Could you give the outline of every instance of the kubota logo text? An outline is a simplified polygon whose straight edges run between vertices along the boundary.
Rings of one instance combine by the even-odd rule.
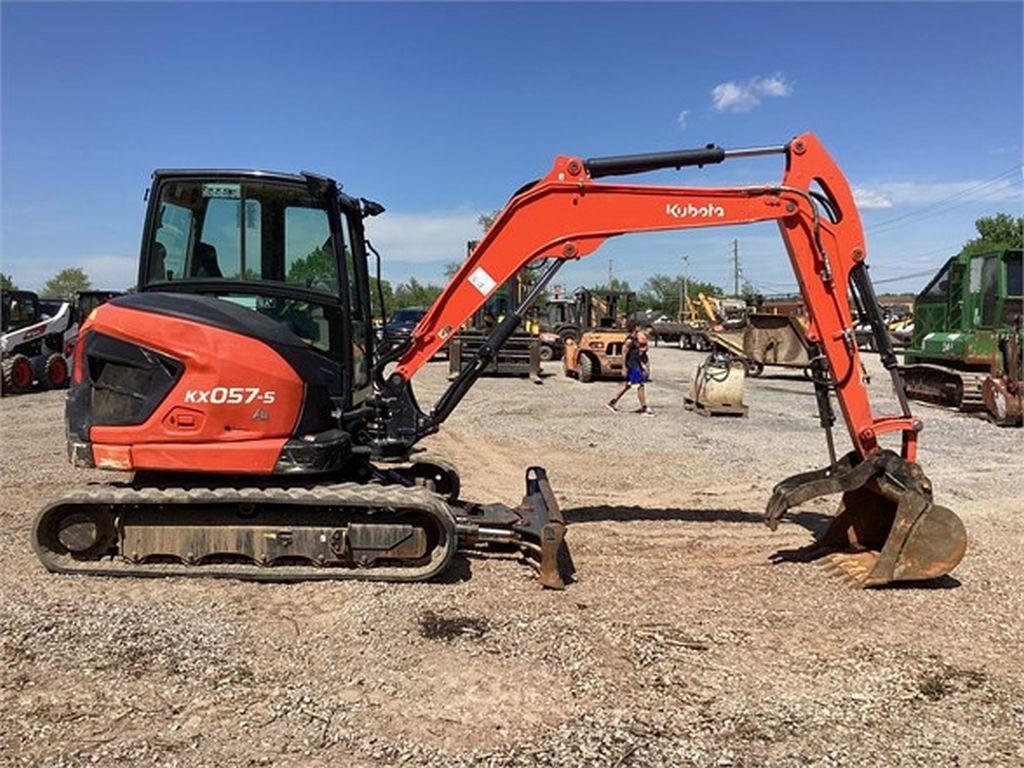
[[[272,404],[276,398],[275,390],[262,390],[257,387],[215,387],[207,390],[187,390],[184,397],[184,403],[235,404],[250,404],[254,402],[265,404]]]
[[[674,218],[680,219],[687,218],[722,218],[725,214],[724,208],[713,204],[709,204],[702,206],[698,206],[691,204],[684,205],[677,203],[666,204],[666,214]]]

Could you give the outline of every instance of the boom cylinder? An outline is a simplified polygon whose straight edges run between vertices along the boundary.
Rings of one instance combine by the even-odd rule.
[[[723,148],[708,144],[705,148],[593,158],[584,161],[584,165],[592,179],[608,176],[633,174],[667,168],[679,169],[685,166],[700,166],[720,163],[726,158],[726,152]]]
[[[699,166],[722,163],[725,159],[761,156],[775,154],[784,154],[787,150],[787,145],[774,145],[726,150],[714,144],[708,144],[704,148],[593,158],[584,161],[584,165],[591,178],[639,173],[668,168],[678,169],[689,166]]]

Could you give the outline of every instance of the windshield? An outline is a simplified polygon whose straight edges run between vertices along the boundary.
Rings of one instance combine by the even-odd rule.
[[[1022,260],[1019,251],[1016,255],[1012,255],[1006,262],[1007,295],[1012,296],[1019,296],[1024,295],[1024,290],[1022,290]]]
[[[33,294],[19,292],[9,293],[4,292],[2,296],[2,330],[6,332],[16,330],[39,321],[39,313],[38,304]]]
[[[417,323],[425,315],[426,311],[422,309],[399,309],[392,315],[391,322],[396,323]]]
[[[169,180],[160,185],[156,224],[148,250],[147,284],[179,281],[222,280],[285,283],[337,296],[339,291],[339,267],[332,245],[327,213],[322,203],[312,198],[304,185],[276,182],[198,180]]]

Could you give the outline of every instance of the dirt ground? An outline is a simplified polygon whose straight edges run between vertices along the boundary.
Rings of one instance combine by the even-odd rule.
[[[48,575],[27,545],[31,520],[44,501],[94,475],[73,471],[65,462],[61,393],[27,395],[0,400],[2,482],[0,505],[0,766],[543,765],[552,766],[1024,766],[1024,509],[1021,500],[1022,433],[930,407],[918,409],[927,421],[919,459],[934,482],[937,500],[959,512],[971,535],[967,556],[951,577],[928,587],[857,590],[814,563],[772,562],[772,553],[807,545],[834,502],[810,504],[773,534],[758,517],[775,481],[826,462],[809,383],[783,372],[747,382],[747,419],[705,419],[682,409],[683,383],[701,355],[656,348],[651,396],[656,418],[642,417],[603,409],[614,383],[581,384],[562,378],[557,364],[541,386],[520,379],[484,380],[429,445],[459,465],[466,499],[518,502],[527,465],[545,465],[567,516],[579,581],[564,592],[542,591],[515,559],[463,558],[444,582],[401,586],[357,583],[274,585],[198,580],[99,579]],[[446,363],[434,363],[418,378],[421,402],[440,392]],[[886,381],[874,370],[873,394],[885,402]]]

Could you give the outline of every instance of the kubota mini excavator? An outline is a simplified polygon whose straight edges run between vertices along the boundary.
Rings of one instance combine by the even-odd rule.
[[[571,573],[563,520],[543,469],[528,469],[524,502],[516,508],[458,502],[458,473],[413,451],[419,440],[439,429],[561,265],[594,252],[606,239],[626,233],[776,221],[808,309],[818,407],[830,455],[828,467],[789,478],[776,486],[765,514],[771,529],[789,508],[825,494],[843,492],[841,509],[820,543],[864,586],[938,577],[954,568],[965,552],[966,534],[957,515],[933,502],[930,483],[914,460],[921,423],[910,410],[868,275],[862,229],[848,183],[815,136],[806,133],[781,146],[728,150],[717,147],[585,160],[560,155],[546,177],[520,188],[404,344],[374,357],[366,242],[362,220],[384,211],[380,204],[347,196],[333,180],[321,176],[210,170],[157,171],[150,186],[137,291],[95,309],[76,348],[66,416],[70,459],[78,466],[135,472],[129,482],[87,486],[42,509],[34,526],[34,547],[50,571],[112,575],[204,575],[273,580],[334,579],[424,580],[445,571],[458,547],[516,546],[537,566],[542,584],[560,588]],[[494,290],[527,264],[547,261],[542,276],[517,309],[507,315],[429,412],[417,405],[410,380]],[[721,189],[622,184],[598,178],[777,154],[786,162],[782,183]],[[851,291],[867,312],[899,403],[898,415],[874,415],[864,385],[850,308]],[[830,393],[835,393],[852,442],[849,454],[835,456]],[[898,452],[881,447],[886,434],[900,439]]]

